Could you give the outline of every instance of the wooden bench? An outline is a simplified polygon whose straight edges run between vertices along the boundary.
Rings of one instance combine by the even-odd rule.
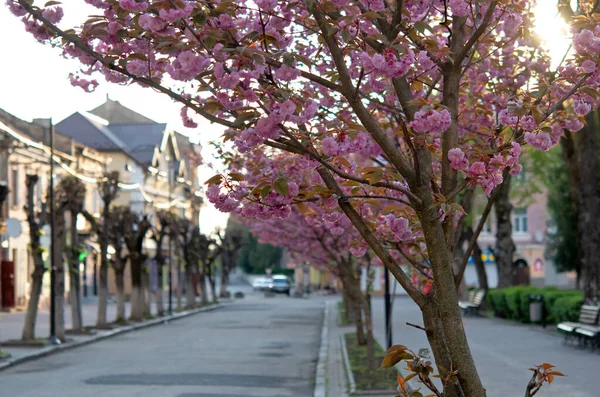
[[[475,314],[483,302],[486,294],[486,291],[482,289],[470,290],[467,297],[467,301],[459,301],[459,306],[465,315],[471,314]]]
[[[578,322],[562,322],[557,325],[557,329],[565,334],[565,342],[569,341],[569,337],[575,336],[578,337],[580,342],[590,340],[595,340],[600,332],[600,327],[597,325],[600,312],[600,305],[583,305],[581,311]]]

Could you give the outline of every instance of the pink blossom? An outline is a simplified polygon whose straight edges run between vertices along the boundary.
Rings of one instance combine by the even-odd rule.
[[[448,158],[450,162],[451,167],[455,170],[464,170],[468,168],[469,164],[463,152],[460,148],[456,148],[448,150]]]
[[[503,177],[501,172],[493,174],[491,174],[487,175],[479,180],[481,181],[484,190],[485,195],[490,195],[494,188],[499,185],[503,182]]]
[[[510,126],[512,127],[517,125],[518,121],[518,116],[511,112],[507,109],[504,109],[499,112],[498,117],[499,123],[506,126]]]
[[[334,138],[330,137],[327,137],[322,140],[322,147],[323,153],[327,156],[337,156],[339,153],[339,147],[338,143]]]
[[[360,246],[354,246],[350,247],[350,252],[353,256],[358,257],[362,257],[366,254],[367,248],[366,246],[362,245]]]
[[[138,23],[141,28],[145,30],[149,30],[154,32],[158,32],[163,30],[166,26],[165,22],[159,18],[154,16],[151,14],[144,14],[139,17]]]
[[[123,9],[129,11],[143,11],[147,9],[148,5],[147,1],[142,1],[138,2],[135,0],[119,0],[119,6]]]
[[[385,4],[383,0],[361,0],[361,3],[370,10],[373,11],[377,12],[384,11],[385,9]]]
[[[184,106],[181,110],[180,115],[182,119],[184,126],[188,128],[196,128],[199,126],[198,125],[193,119],[188,116],[188,108]]]
[[[61,20],[64,15],[63,9],[60,7],[54,7],[50,8],[46,8],[42,13],[42,16],[47,19],[50,23],[56,24],[57,23]]]
[[[469,6],[467,2],[463,0],[449,0],[448,4],[454,16],[461,16],[463,17],[468,15],[470,11],[470,10]]]
[[[595,62],[591,60],[587,59],[589,60],[585,60],[581,65],[582,70],[586,73],[591,73],[595,72],[597,67]]]
[[[161,8],[159,12],[159,17],[167,21],[172,23],[184,18],[190,16],[194,9],[193,5],[190,2],[186,1],[183,3],[185,4],[184,8]]]
[[[408,240],[412,238],[412,231],[410,230],[409,223],[408,219],[401,217],[397,217],[391,213],[390,215],[386,216],[385,220],[387,225],[397,239],[401,241]]]
[[[484,163],[480,161],[477,161],[472,163],[469,170],[469,174],[473,176],[475,176],[482,175],[486,173],[486,168],[485,163]]]
[[[584,126],[584,125],[580,120],[576,119],[572,119],[565,122],[565,128],[573,132],[575,132],[581,130]]]
[[[8,7],[11,13],[18,17],[19,17],[23,16],[27,14],[27,10],[22,6],[15,0],[7,0]]]
[[[591,105],[586,102],[582,100],[576,100],[573,105],[573,108],[574,112],[578,115],[583,116],[587,114],[591,111]]]
[[[104,0],[83,0],[87,3],[97,8],[104,9],[106,9],[110,7],[110,5]]]
[[[525,133],[525,141],[533,147],[539,150],[543,151],[547,151],[553,147],[551,136],[547,132],[541,131],[536,134],[529,132]]]
[[[98,82],[95,80],[90,80],[82,79],[78,76],[70,75],[69,80],[70,78],[70,83],[74,86],[80,87],[81,88],[86,92],[93,92],[98,85]]]
[[[419,110],[415,115],[415,119],[410,124],[415,132],[426,133],[424,132],[435,133],[443,133],[449,128],[452,122],[450,113],[446,108],[439,112],[433,109],[429,110]]]
[[[520,174],[522,171],[522,165],[520,164],[518,164],[511,168],[510,173],[510,174],[514,176]]]
[[[537,124],[532,116],[528,115],[523,117],[520,120],[521,127],[522,127],[524,131],[533,131],[537,128]]]
[[[300,71],[293,67],[283,64],[280,68],[275,71],[275,77],[280,80],[285,81],[291,81],[299,77],[301,73]]]

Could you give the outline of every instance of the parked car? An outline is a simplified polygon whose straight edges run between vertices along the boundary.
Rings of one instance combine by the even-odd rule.
[[[257,278],[253,283],[252,285],[254,290],[257,291],[264,291],[269,290],[272,280],[267,278]]]
[[[275,275],[277,276],[273,276],[272,280],[269,286],[269,291],[276,293],[283,293],[289,296],[290,295],[291,285],[289,278],[286,276],[279,276]]]

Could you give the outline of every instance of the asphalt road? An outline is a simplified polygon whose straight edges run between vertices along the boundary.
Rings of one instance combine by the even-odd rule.
[[[199,314],[163,325],[126,334],[20,365],[0,373],[0,397],[86,396],[129,397],[137,396],[152,397],[219,397],[248,396],[265,397],[312,397],[323,314],[323,301],[291,298],[283,296],[267,298],[257,294],[252,295],[218,310]]]

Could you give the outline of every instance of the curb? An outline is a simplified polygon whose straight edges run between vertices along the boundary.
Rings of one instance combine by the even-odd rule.
[[[224,302],[216,305],[185,311],[156,319],[144,321],[143,323],[117,328],[101,334],[89,338],[89,339],[53,346],[46,347],[35,352],[18,358],[10,359],[0,363],[0,372],[10,367],[29,361],[44,357],[52,354],[86,345],[112,337],[118,335],[161,324],[166,324],[170,321],[181,319],[198,313],[215,310],[222,307],[232,302]]]
[[[326,366],[328,351],[328,326],[330,307],[330,302],[326,302],[325,306],[323,324],[321,334],[321,340],[317,365],[316,372],[315,387],[313,395],[315,397],[326,397],[326,387],[327,381]]]
[[[356,386],[354,377],[349,360],[345,338],[345,334],[341,334],[340,339],[341,347],[345,370],[349,385],[349,389],[348,394],[351,395],[356,392]]]

